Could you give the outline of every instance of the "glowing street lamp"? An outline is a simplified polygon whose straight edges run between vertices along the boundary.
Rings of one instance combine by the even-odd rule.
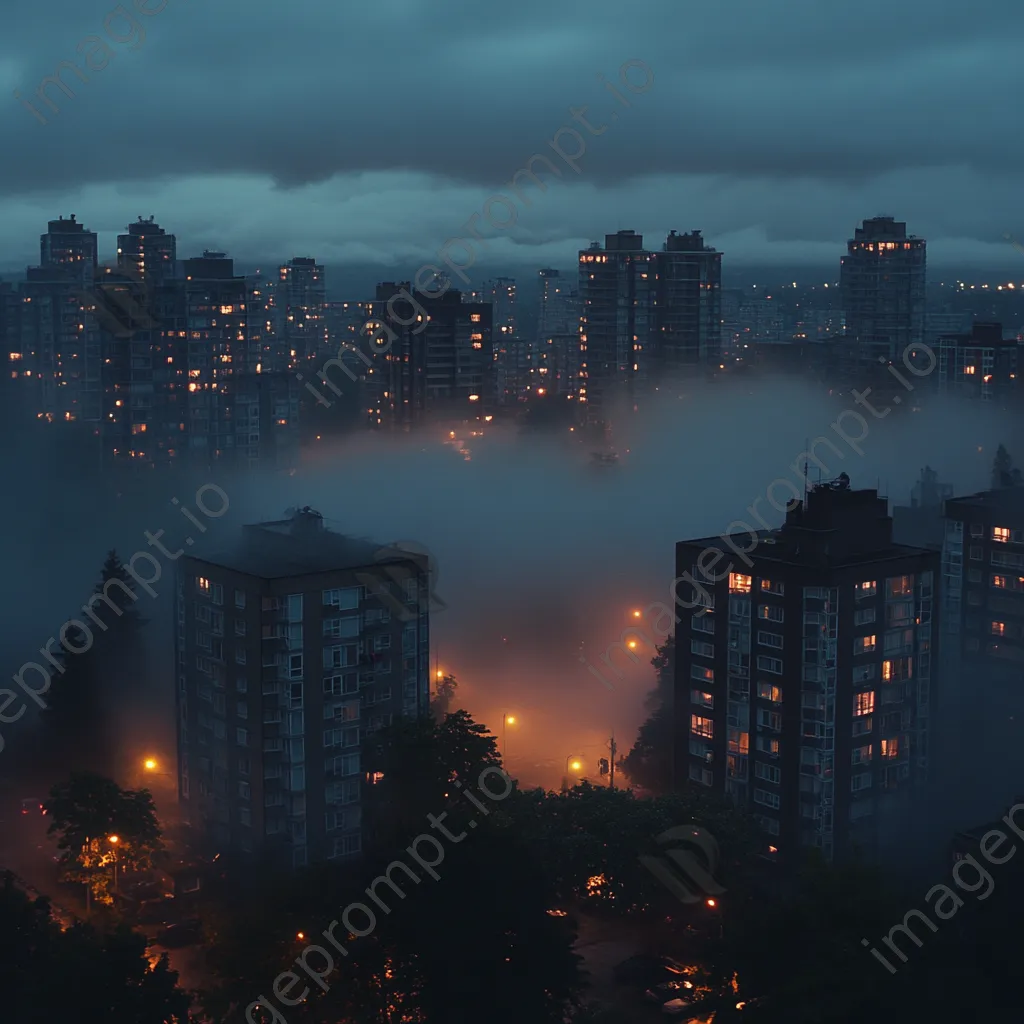
[[[505,712],[502,717],[502,758],[504,762],[507,758],[506,725],[516,725],[516,717],[512,714]]]
[[[569,754],[566,759],[566,775],[570,775],[570,769],[574,772],[579,772],[582,768],[582,763],[578,755]]]
[[[117,845],[120,841],[120,837],[117,834],[108,836],[108,842],[112,845],[113,871],[113,888],[116,896],[118,893],[118,874]]]
[[[144,761],[144,766],[147,771],[155,771],[157,767],[157,762],[154,758],[149,758]]]

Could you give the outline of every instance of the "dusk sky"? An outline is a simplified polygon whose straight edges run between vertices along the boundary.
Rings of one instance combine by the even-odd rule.
[[[484,229],[493,258],[512,267],[572,266],[576,250],[609,231],[635,227],[657,246],[669,229],[700,229],[731,263],[837,264],[845,240],[864,217],[891,213],[929,241],[929,262],[1011,267],[1021,259],[1001,237],[1024,237],[1016,179],[1024,159],[1017,112],[1024,79],[1017,50],[1024,27],[1024,6],[1011,0],[863,0],[855,5],[823,4],[818,0],[734,0],[727,4],[520,1],[512,5],[394,0],[342,5],[313,0],[287,7],[217,0],[136,0],[156,13],[146,17],[127,4],[146,37],[133,51],[126,40],[139,36],[108,0],[55,0],[11,7],[0,44],[0,125],[6,158],[0,162],[0,268],[10,273],[38,260],[38,237],[49,218],[73,213],[100,236],[101,254],[112,257],[115,234],[138,215],[152,215],[178,236],[180,257],[216,247],[247,263],[309,254],[328,264],[408,265],[429,260],[535,152],[552,155],[548,143],[576,108],[605,133],[588,139],[578,175],[568,170],[524,207],[510,230]],[[623,92],[618,68],[631,59],[647,62],[655,82],[625,110],[598,79],[601,74]],[[75,60],[89,82],[63,72],[74,99],[50,89],[58,115],[34,96],[40,81],[63,60]],[[13,94],[32,99],[49,121],[44,126]],[[104,38],[113,56],[99,72],[102,50],[89,36]]]

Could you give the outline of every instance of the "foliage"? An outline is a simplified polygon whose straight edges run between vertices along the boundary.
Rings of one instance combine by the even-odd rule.
[[[64,880],[88,884],[100,902],[111,902],[110,887],[115,859],[119,868],[140,870],[150,867],[163,848],[152,797],[148,790],[134,791],[123,790],[110,779],[90,773],[74,773],[68,781],[54,786],[45,807],[51,818],[49,833],[59,835],[60,863]]]
[[[1000,444],[993,460],[991,485],[993,489],[999,489],[1018,486],[1022,485],[1022,478],[1021,471],[1013,466],[1013,460],[1004,445]]]
[[[225,1013],[233,1006],[236,1017],[261,997],[274,1003],[273,980],[311,942],[328,948],[336,966],[325,991],[310,982],[307,1003],[286,1011],[289,1024],[386,1024],[398,1020],[428,1024],[477,1024],[483,1015],[491,1024],[561,1024],[575,1005],[581,983],[572,927],[566,919],[548,914],[557,897],[550,879],[508,818],[492,807],[503,785],[479,786],[481,770],[499,765],[494,738],[464,712],[455,712],[442,722],[403,721],[377,735],[372,765],[384,774],[364,808],[375,820],[372,848],[361,862],[316,866],[294,874],[237,876],[205,913],[211,942],[207,961],[216,978],[215,988],[203,996],[204,1006]],[[373,925],[359,908],[333,932],[348,954],[342,956],[321,933],[354,902],[372,910]],[[409,851],[414,848],[432,864],[435,879]],[[484,811],[460,797],[472,788]],[[318,966],[325,961],[315,953],[310,961]],[[368,932],[358,938],[345,927]],[[266,898],[251,900],[256,888]]]
[[[666,793],[671,789],[672,777],[674,731],[673,720],[673,701],[675,658],[675,636],[670,636],[663,645],[658,646],[651,662],[657,673],[656,687],[647,695],[646,704],[651,713],[640,728],[634,745],[618,765],[632,784],[652,793]]]
[[[448,674],[443,676],[441,680],[437,682],[434,695],[430,707],[433,718],[438,722],[443,722],[445,716],[452,712],[452,704],[456,697],[458,683],[454,675]]]
[[[65,930],[52,917],[46,899],[31,901],[14,883],[9,873],[0,888],[0,981],[4,994],[3,1020],[41,1024],[66,1024],[71,1021],[115,1021],[127,1024],[187,1024],[189,996],[177,986],[177,974],[169,968],[166,955],[153,962],[146,955],[146,938],[123,928],[102,935],[86,925],[76,925]]]
[[[40,762],[40,774],[50,780],[64,776],[77,768],[87,767],[93,771],[108,772],[113,770],[113,752],[116,748],[111,724],[103,710],[102,675],[99,653],[94,643],[87,646],[86,634],[74,627],[67,630],[65,639],[68,646],[82,653],[62,653],[59,659],[62,669],[54,669],[41,718],[45,734],[40,750],[45,750],[45,759]]]
[[[446,716],[442,723],[426,719],[402,719],[375,734],[365,750],[367,770],[382,777],[370,792],[369,804],[374,812],[376,841],[387,844],[403,835],[419,831],[426,816],[445,806],[454,783],[475,782],[484,768],[501,764],[496,740],[484,725],[475,722],[466,711],[460,710]]]
[[[563,902],[577,898],[621,912],[674,907],[658,881],[639,863],[640,854],[657,852],[656,837],[670,827],[693,824],[706,828],[717,839],[722,859],[715,877],[729,889],[742,888],[746,866],[754,855],[768,850],[757,824],[726,801],[703,789],[639,800],[632,792],[582,784],[565,793],[555,794],[537,790],[515,793],[500,812],[544,867]]]

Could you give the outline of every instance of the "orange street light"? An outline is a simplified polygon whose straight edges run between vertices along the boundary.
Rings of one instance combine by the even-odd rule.
[[[116,835],[112,835],[108,837],[108,841],[115,846],[120,841],[120,837]]]
[[[152,758],[147,758],[144,762],[144,768],[148,771],[154,771],[157,767],[157,761]]]

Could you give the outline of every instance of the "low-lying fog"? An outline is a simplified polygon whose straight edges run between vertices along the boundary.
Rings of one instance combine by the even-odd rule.
[[[244,478],[210,478],[230,495],[230,509],[216,525],[222,532],[261,519],[282,517],[286,507],[309,505],[323,513],[332,528],[382,541],[411,540],[429,547],[440,569],[437,591],[448,607],[433,617],[432,658],[458,678],[460,703],[499,731],[503,710],[517,717],[507,732],[508,761],[525,781],[557,786],[567,755],[579,755],[590,775],[612,730],[624,754],[644,717],[643,698],[653,685],[652,648],[637,648],[641,664],[626,666],[610,691],[579,660],[581,653],[595,661],[629,624],[631,610],[670,600],[675,540],[721,533],[754,502],[773,525],[783,518],[763,499],[769,483],[783,477],[801,486],[792,466],[810,439],[825,435],[845,454],[843,460],[820,448],[832,476],[847,472],[855,488],[879,486],[894,502],[905,503],[923,465],[929,464],[961,493],[986,488],[997,443],[1015,450],[1007,416],[987,405],[934,400],[917,412],[905,405],[884,419],[868,418],[859,456],[829,425],[853,402],[789,380],[696,388],[683,396],[663,396],[649,411],[617,420],[613,442],[622,456],[617,466],[597,467],[575,433],[518,434],[511,428],[486,428],[481,438],[459,428],[454,445],[445,428],[409,437],[359,435],[314,447],[294,474],[251,473]],[[140,495],[129,496],[101,478],[85,493],[50,474],[46,456],[24,451],[6,454],[13,498],[5,506],[2,542],[8,574],[3,655],[12,673],[79,607],[95,584],[106,550],[115,545],[125,558],[146,547],[143,531],[166,529],[169,547],[189,530],[170,498],[195,507],[185,486],[153,474]],[[173,687],[170,627],[173,574],[167,565],[157,599],[141,598],[154,648],[153,715],[130,725],[132,744],[173,750]],[[6,737],[33,728],[27,719],[2,727]],[[855,440],[861,429],[851,415],[842,424]],[[775,493],[782,504],[791,492],[780,484]]]

